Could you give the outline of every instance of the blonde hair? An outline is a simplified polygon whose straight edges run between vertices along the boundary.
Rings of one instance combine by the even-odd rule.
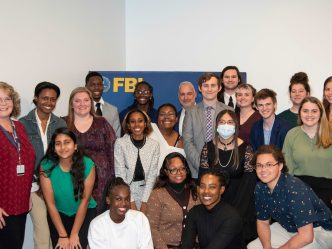
[[[320,111],[320,117],[318,122],[317,135],[316,145],[319,147],[321,146],[324,148],[328,148],[332,143],[332,130],[328,120],[326,116],[326,113],[323,105],[321,101],[316,98],[312,96],[307,96],[309,97],[305,97],[301,103],[299,110],[299,115],[300,125],[304,124],[303,123],[301,117],[301,111],[303,107],[304,104],[308,102],[315,104],[316,104]]]
[[[91,114],[94,118],[96,116],[94,108],[93,101],[92,93],[85,87],[77,87],[71,92],[69,100],[68,111],[67,125],[69,129],[73,130],[74,126],[75,117],[73,107],[73,99],[77,93],[82,93],[80,92],[87,93],[90,99],[91,105],[90,112],[90,116]]]
[[[13,109],[10,115],[10,117],[12,117],[17,118],[20,114],[21,111],[20,100],[19,94],[14,90],[13,86],[9,85],[9,84],[4,82],[0,82],[0,89],[6,92],[11,99],[12,99],[13,103]]]

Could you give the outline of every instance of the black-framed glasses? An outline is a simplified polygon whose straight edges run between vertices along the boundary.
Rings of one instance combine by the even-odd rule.
[[[280,163],[278,162],[274,163],[259,164],[259,163],[255,165],[256,170],[257,169],[261,169],[266,168],[268,169],[273,167],[278,164]]]
[[[170,174],[175,175],[179,173],[187,173],[187,169],[184,167],[180,168],[176,168],[168,169],[167,170]]]

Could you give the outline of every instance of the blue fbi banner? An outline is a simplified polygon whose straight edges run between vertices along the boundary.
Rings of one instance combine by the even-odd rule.
[[[192,82],[196,89],[197,92],[198,88],[198,78],[205,72],[169,72],[163,71],[159,72],[137,71],[98,71],[102,74],[104,81],[104,91],[103,98],[108,102],[118,107],[118,111],[120,112],[128,106],[132,104],[134,100],[133,94],[136,84],[141,81],[146,81],[153,86],[154,106],[156,109],[163,103],[169,102],[175,105],[179,111],[180,105],[177,96],[179,84],[184,81],[188,81]],[[242,82],[246,82],[246,74],[241,72]],[[199,94],[196,101],[199,102],[201,98]]]

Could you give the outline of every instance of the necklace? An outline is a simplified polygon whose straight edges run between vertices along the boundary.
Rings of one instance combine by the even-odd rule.
[[[226,151],[227,147],[228,146],[232,144],[234,142],[234,138],[228,143],[223,143],[220,139],[219,137],[219,142],[224,146],[223,150]]]
[[[232,158],[232,157],[234,150],[235,149],[232,149],[231,154],[228,161],[226,165],[222,165],[219,158],[218,162],[219,164],[222,168],[226,168],[229,164]]]
[[[139,150],[145,145],[146,141],[146,136],[143,137],[143,140],[135,140],[131,135],[130,137],[131,141],[138,150]]]

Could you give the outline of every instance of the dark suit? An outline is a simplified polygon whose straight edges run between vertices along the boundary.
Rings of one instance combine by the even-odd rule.
[[[218,97],[218,101],[219,101],[225,104],[224,93],[225,92],[219,92]],[[235,112],[238,113],[240,112],[240,109],[236,104],[235,108]],[[227,102],[226,106],[228,104]]]
[[[269,145],[270,144],[276,145],[281,151],[287,133],[291,128],[288,122],[284,121],[284,120],[277,116],[275,118],[271,133],[270,141]],[[260,146],[264,145],[264,141],[263,122],[263,118],[254,123],[252,127],[250,135],[250,142],[252,146],[254,151],[256,151]]]
[[[204,105],[202,101],[196,105],[186,110],[186,114],[184,120],[183,127],[183,131],[184,147],[188,163],[191,170],[192,175],[193,179],[198,177],[198,171],[200,163],[200,157],[201,151],[206,141],[206,125]],[[215,115],[212,120],[213,120],[213,132],[215,129],[215,119],[219,112],[225,109],[233,110],[233,109],[218,101],[216,105]]]

